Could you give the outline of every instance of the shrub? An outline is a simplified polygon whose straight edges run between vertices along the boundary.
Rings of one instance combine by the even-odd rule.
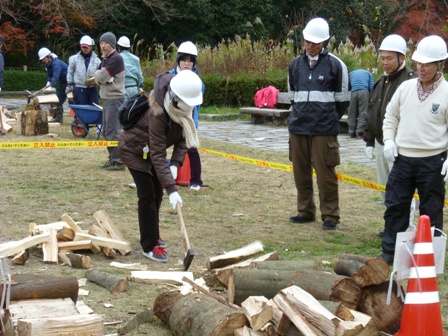
[[[40,71],[30,71],[14,70],[10,70],[6,69],[4,72],[4,79],[3,84],[2,91],[21,91],[26,90],[35,91],[41,89],[46,84],[47,80],[46,72],[44,70]]]

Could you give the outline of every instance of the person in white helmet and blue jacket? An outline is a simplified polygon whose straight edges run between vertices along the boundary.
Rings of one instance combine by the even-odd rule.
[[[157,262],[167,262],[167,255],[164,248],[166,244],[160,236],[159,225],[159,213],[163,196],[163,189],[165,189],[174,210],[178,204],[182,207],[182,199],[176,186],[176,181],[178,168],[183,164],[186,152],[190,148],[199,146],[199,141],[192,115],[193,107],[202,104],[202,82],[196,74],[189,70],[183,70],[177,76],[166,71],[155,78],[154,87],[149,96],[149,107],[133,127],[122,132],[118,146],[120,158],[128,168],[136,185],[138,200],[138,219],[140,231],[140,243],[145,257]],[[168,164],[167,149],[173,147],[171,156]]]
[[[448,179],[448,162],[447,158],[448,138],[448,84],[442,73],[446,59],[448,55],[446,42],[440,36],[432,35],[424,38],[419,42],[412,58],[417,64],[417,70],[418,78],[407,80],[400,85],[387,106],[383,127],[384,152],[385,158],[393,163],[386,187],[385,201],[386,209],[384,216],[385,228],[382,240],[382,253],[380,257],[386,260],[389,264],[393,264],[397,233],[406,230],[409,224],[410,214],[410,206],[416,188],[420,199],[419,211],[421,215],[429,215],[431,226],[443,230],[443,213],[445,194],[445,183]],[[435,235],[441,235],[436,229]]]
[[[129,38],[125,36],[121,36],[117,42],[117,48],[120,54],[123,58],[125,66],[125,100],[129,99],[132,96],[139,92],[139,89],[143,89],[143,83],[144,79],[142,73],[139,56],[138,57],[130,52],[130,47],[131,47]]]

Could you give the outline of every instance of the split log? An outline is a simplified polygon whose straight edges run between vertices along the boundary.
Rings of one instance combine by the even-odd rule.
[[[0,131],[6,134],[6,133],[10,133],[12,131],[12,127],[7,123],[6,124],[6,119],[7,119],[5,115],[4,116],[4,111],[2,106],[0,106]]]
[[[118,334],[123,335],[131,331],[136,329],[141,325],[144,323],[154,322],[154,314],[152,310],[150,309],[145,308],[142,312],[138,313],[134,316],[123,326],[118,329]]]
[[[89,269],[91,266],[90,261],[90,257],[88,256],[83,255],[79,254],[68,253],[66,255],[70,262],[71,267],[81,269]]]
[[[49,233],[44,233],[42,234],[25,238],[19,241],[14,241],[0,244],[0,255],[7,257],[18,253],[30,247],[46,242],[49,238]]]
[[[229,302],[239,304],[250,296],[257,296],[262,295],[269,299],[272,298],[282,289],[292,285],[296,285],[302,288],[311,294],[318,300],[325,300],[342,302],[348,308],[356,309],[361,297],[361,290],[354,280],[350,278],[316,270],[287,271],[236,269],[229,279],[228,296]]]
[[[260,241],[256,241],[248,245],[239,249],[228,252],[222,255],[211,257],[207,259],[207,269],[210,270],[217,268],[221,268],[228,265],[236,263],[245,259],[252,255],[256,254],[263,251],[263,246]]]
[[[32,274],[16,274],[12,276],[12,282],[10,296],[11,294],[10,300],[15,301],[31,299],[71,298],[74,303],[77,300],[79,287],[77,279],[75,276],[64,277],[36,275]],[[0,294],[2,293],[4,285],[0,284]]]
[[[84,233],[76,233],[74,240],[74,241],[83,240],[91,240],[93,244],[102,247],[106,247],[120,249],[129,249],[130,247],[130,243],[128,242],[123,241],[109,238],[99,237]]]
[[[97,236],[99,237],[108,238],[108,236],[104,229],[96,225],[92,225],[88,232],[91,235]],[[101,249],[106,257],[115,257],[116,255],[116,253],[114,249],[109,247],[103,246]]]
[[[37,225],[36,223],[30,223],[29,226],[29,235],[32,236],[37,235],[49,230],[50,229],[54,229],[59,230],[65,228],[69,228],[68,224],[66,222],[62,221],[57,221],[59,222],[53,222],[53,223]]]
[[[76,233],[82,233],[84,232],[76,223],[68,214],[64,213],[61,217],[62,220]]]
[[[25,264],[29,257],[29,253],[27,249],[16,254],[12,259],[11,263],[17,265],[25,265]]]
[[[350,310],[341,303],[340,302],[336,302],[323,300],[319,300],[319,303],[323,306],[333,314],[344,321],[353,321],[354,317]]]
[[[125,291],[128,289],[128,283],[127,279],[118,277],[118,276],[104,272],[95,270],[90,270],[86,272],[86,278],[90,281],[98,284],[102,286],[108,290],[112,293],[117,293]]]
[[[250,268],[252,262],[260,261],[275,260],[279,260],[279,255],[277,251],[272,252],[256,258],[251,258],[247,260],[242,261],[238,263],[232,264],[221,268],[213,269],[212,273],[217,277],[218,281],[226,287],[228,286],[228,280],[231,273],[233,269],[242,268]]]
[[[114,224],[108,214],[105,211],[101,210],[93,214],[94,218],[96,219],[98,223],[105,231],[110,238],[121,241],[127,243],[125,247],[117,248],[120,253],[124,255],[131,253],[132,249],[130,243],[123,237],[121,233],[118,229]]]
[[[386,281],[389,274],[389,267],[386,261],[381,258],[368,258],[360,256],[341,254],[336,260],[334,266],[334,272],[339,275],[343,275],[351,277],[362,287],[381,284]]]
[[[1,326],[3,327],[0,331],[0,336],[15,336],[13,323],[12,322],[11,315],[9,309],[1,309],[0,312],[0,317],[2,322]]]
[[[265,297],[261,296],[251,296],[241,303],[241,306],[244,313],[249,321],[250,325],[253,330],[258,331],[273,318],[273,307]]]
[[[183,277],[186,277],[193,281],[193,272],[180,272],[158,271],[131,271],[131,280],[135,282],[145,283],[152,284],[163,283],[167,283],[177,285],[183,285],[184,283],[182,280]]]
[[[318,270],[320,269],[313,260],[279,260],[275,261],[270,260],[266,261],[254,261],[250,264],[249,269],[257,269],[278,270],[295,271],[295,270],[310,269]]]
[[[73,240],[75,236],[75,232],[71,228],[67,227],[63,227],[57,231],[57,239],[60,241],[71,241]]]
[[[46,263],[50,263],[57,264],[58,260],[58,253],[57,236],[57,232],[55,229],[51,229],[48,231],[49,235],[49,239],[45,242],[43,243],[42,247],[43,257],[43,261]]]
[[[373,318],[378,331],[394,334],[399,330],[404,303],[399,296],[397,298],[397,285],[394,281],[392,289],[390,305],[387,304],[387,295],[389,284],[389,282],[385,282],[380,285],[375,285],[363,288],[362,291],[361,301],[357,310]],[[403,289],[400,290],[404,293]]]
[[[272,304],[273,310],[273,317],[271,321],[277,334],[282,335],[280,336],[287,335],[288,331],[293,328],[297,330],[298,333],[298,331],[289,318],[278,306],[272,299],[268,301]]]
[[[369,316],[358,311],[349,309],[350,312],[356,322],[362,324],[363,328],[361,332],[356,335],[358,336],[367,336],[376,335],[377,331],[377,329],[374,319]]]
[[[20,119],[21,127],[21,135],[30,136],[43,135],[48,134],[49,129],[47,115],[46,111],[42,110],[29,110],[21,113],[21,121]]]
[[[211,298],[201,293],[191,293],[180,299],[174,306],[170,316],[169,325],[173,335],[186,336],[195,336],[199,335],[206,336],[233,336],[235,330],[247,324],[246,316],[240,311],[230,308]]]
[[[81,300],[76,302],[76,309],[79,313],[80,314],[90,314],[94,313],[93,309],[92,309],[84,303],[85,302]]]
[[[68,251],[81,250],[87,250],[92,249],[93,245],[91,240],[78,240],[80,241],[60,242],[58,243],[58,247],[59,251],[63,251],[70,250]]]
[[[145,271],[149,268],[148,267],[146,264],[134,263],[128,264],[116,262],[112,262],[109,264],[112,268],[113,267],[124,269],[133,270]]]
[[[55,335],[66,335],[89,336],[104,336],[103,319],[100,315],[94,314],[83,315],[79,314],[75,315],[60,317],[51,317],[27,319],[22,319],[18,321],[18,331],[19,335],[23,336],[44,335],[48,336]]]
[[[233,335],[236,336],[266,336],[267,334],[263,332],[259,331],[256,331],[246,326],[244,326],[235,330]]]

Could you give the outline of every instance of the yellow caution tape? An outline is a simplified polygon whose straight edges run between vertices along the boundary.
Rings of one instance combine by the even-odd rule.
[[[53,141],[31,142],[0,142],[0,149],[41,149],[64,148],[68,148],[104,147],[114,147],[118,146],[118,141],[103,141],[99,140],[97,141],[91,140],[93,141]]]

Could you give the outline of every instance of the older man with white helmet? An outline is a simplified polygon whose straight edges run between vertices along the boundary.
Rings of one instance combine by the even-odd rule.
[[[383,125],[384,155],[388,161],[394,162],[386,187],[385,204],[387,208],[384,215],[385,223],[385,229],[382,239],[382,252],[381,257],[391,264],[393,263],[397,232],[405,231],[409,224],[410,205],[416,188],[420,199],[420,215],[428,215],[431,221],[431,226],[443,230],[443,210],[448,167],[447,155],[448,141],[448,83],[444,78],[442,72],[446,60],[448,56],[446,42],[439,36],[433,35],[422,38],[411,58],[417,62],[418,78],[413,79],[403,82],[393,96],[387,107]]]

